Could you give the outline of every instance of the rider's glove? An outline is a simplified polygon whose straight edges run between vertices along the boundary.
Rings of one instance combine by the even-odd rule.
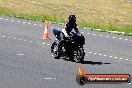
[[[69,35],[67,33],[65,29],[62,29],[63,34],[64,32],[65,37],[69,37]]]
[[[81,33],[77,33],[78,36],[81,36]]]
[[[65,34],[65,37],[69,37],[69,35],[67,34]]]

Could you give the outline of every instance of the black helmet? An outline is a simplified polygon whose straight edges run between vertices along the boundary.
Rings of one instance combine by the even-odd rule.
[[[76,22],[76,16],[74,15],[70,15],[69,17],[69,21],[72,22]]]

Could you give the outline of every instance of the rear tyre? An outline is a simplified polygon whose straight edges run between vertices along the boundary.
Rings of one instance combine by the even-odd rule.
[[[61,56],[59,52],[58,51],[58,46],[56,42],[54,42],[51,46],[51,53],[53,53],[53,57],[56,59],[60,59]]]

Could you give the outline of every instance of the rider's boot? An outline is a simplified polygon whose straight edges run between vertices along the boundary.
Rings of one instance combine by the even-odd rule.
[[[61,40],[60,42],[59,40],[58,49],[57,51],[60,52],[62,51],[62,46],[64,42],[64,41]]]

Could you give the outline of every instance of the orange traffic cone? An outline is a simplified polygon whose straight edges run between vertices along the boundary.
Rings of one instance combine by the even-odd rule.
[[[48,22],[46,20],[45,25],[44,35],[43,33],[42,39],[46,39],[45,40],[49,39],[48,30]]]

